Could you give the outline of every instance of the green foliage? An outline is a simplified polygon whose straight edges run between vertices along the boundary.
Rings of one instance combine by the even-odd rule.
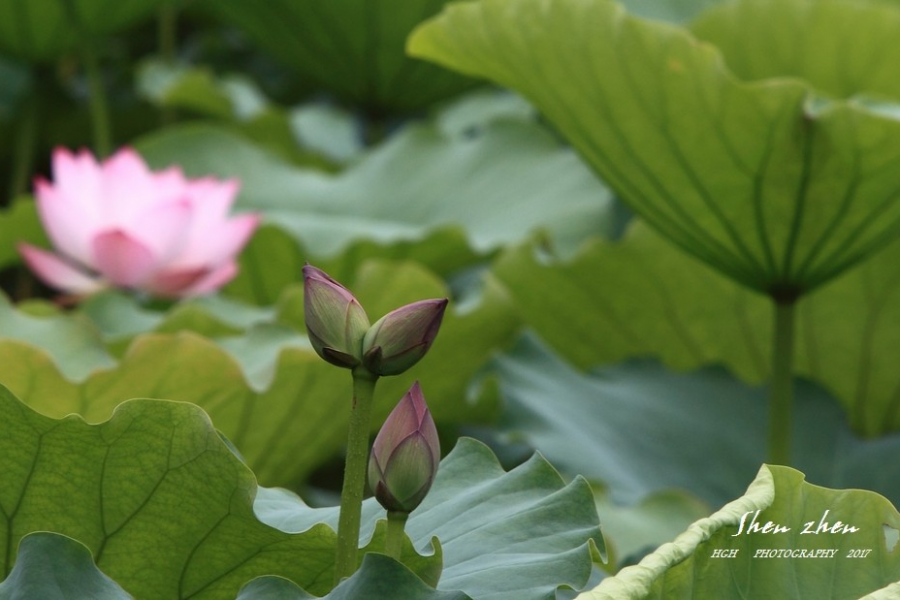
[[[6,366],[0,380],[31,406],[53,417],[76,412],[90,421],[106,420],[123,397],[143,396],[195,402],[209,413],[217,427],[236,444],[261,481],[269,485],[295,485],[344,446],[348,416],[349,376],[318,359],[307,343],[302,318],[302,287],[286,290],[276,313],[221,301],[205,300],[178,306],[166,315],[140,309],[119,296],[97,297],[87,304],[84,315],[29,317],[9,307],[0,313],[0,327],[12,337],[46,349],[55,358],[55,365],[44,353],[9,340],[0,340],[0,352]],[[448,310],[438,341],[412,374],[384,379],[377,388],[374,426],[375,430],[416,378],[421,381],[436,421],[447,423],[486,420],[496,412],[490,403],[466,404],[468,380],[513,336],[519,324],[499,290],[488,290],[475,308],[463,314]],[[416,299],[447,296],[443,282],[414,264],[368,262],[347,283],[375,316]],[[98,325],[117,349],[130,344],[119,362],[114,363],[85,314],[98,317]],[[65,345],[56,341],[60,332],[65,332]],[[141,334],[144,328],[166,333]]]
[[[216,75],[211,69],[150,59],[141,64],[137,76],[137,90],[142,97],[164,110],[173,111],[180,110],[215,120],[223,126],[265,147],[289,162],[317,168],[333,169],[332,160],[346,161],[358,148],[354,141],[355,134],[349,114],[336,111],[328,113],[333,118],[321,124],[316,118],[311,124],[304,116],[308,111],[316,109],[316,105],[289,110],[272,103],[252,80],[242,74]],[[343,128],[344,136],[335,135],[335,129]]]
[[[50,357],[57,365],[62,374],[71,379],[82,379],[94,370],[111,366],[113,362],[103,345],[102,338],[88,320],[82,317],[69,317],[56,313],[52,307],[36,304],[30,305],[31,311],[46,311],[50,313],[39,316],[33,316],[24,311],[18,310],[6,298],[0,297],[0,319],[2,323],[3,339],[0,343],[9,343],[8,340],[16,340],[34,347],[43,348],[49,356],[44,355],[36,360],[36,364],[47,363]]]
[[[109,421],[92,426],[74,414],[57,421],[30,410],[5,389],[0,389],[0,447],[5,463],[5,483],[0,492],[0,507],[6,517],[0,530],[4,539],[0,560],[10,575],[0,592],[14,598],[46,586],[48,567],[60,591],[84,594],[93,589],[109,598],[123,597],[117,585],[136,597],[228,598],[247,582],[264,574],[283,577],[318,595],[330,590],[335,534],[328,524],[336,519],[335,509],[312,510],[285,490],[258,490],[253,475],[222,440],[201,408],[189,403],[133,399],[119,405]],[[589,488],[582,479],[566,485],[548,463],[539,457],[507,474],[485,446],[465,440],[444,461],[428,501],[417,510],[408,526],[414,541],[423,539],[433,547],[430,555],[420,555],[407,542],[404,563],[432,584],[438,582],[442,557],[445,564],[440,586],[450,592],[462,588],[476,598],[544,598],[563,583],[582,587],[603,543]],[[421,580],[374,557],[381,566],[374,573],[364,569],[349,589],[381,588],[391,576],[424,598],[431,598]],[[376,552],[383,544],[383,528],[373,527],[376,505],[369,500],[366,550]],[[510,597],[508,581],[497,590],[497,573],[515,572],[522,588]],[[533,530],[552,531],[556,543],[546,549]],[[276,583],[269,579],[241,592],[258,594]],[[448,540],[443,553],[431,535]],[[455,592],[433,598],[465,598]],[[480,561],[489,559],[494,566],[486,571]],[[64,535],[41,534],[24,537],[40,530]],[[334,598],[348,592],[337,587]],[[522,551],[534,558],[522,562]]]
[[[625,505],[613,501],[605,489],[595,489],[595,496],[598,513],[603,524],[604,539],[611,555],[610,568],[612,573],[625,562],[659,546],[675,537],[695,521],[708,515],[710,511],[708,505],[689,493],[679,490],[667,490],[654,493],[646,497],[637,504]]]
[[[369,600],[392,600],[401,597],[405,600],[470,600],[469,596],[460,592],[446,592],[433,590],[395,561],[378,554],[368,554],[364,558],[360,569],[355,575],[338,586],[331,592],[322,598],[326,600],[352,600],[363,597]],[[273,577],[263,577],[252,582],[245,587],[238,596],[236,600],[305,600],[314,598],[289,581]]]
[[[292,233],[314,257],[332,257],[362,239],[384,246],[403,241],[425,245],[432,232],[461,227],[471,249],[484,254],[538,229],[548,232],[554,242],[570,252],[587,236],[609,230],[609,195],[584,164],[538,124],[522,118],[491,122],[472,135],[446,133],[434,125],[408,126],[338,176],[296,168],[279,160],[262,149],[222,129],[200,124],[161,131],[140,141],[138,147],[149,162],[157,167],[178,163],[191,175],[210,174],[241,178],[240,208],[261,210],[267,221]],[[452,260],[453,253],[445,247],[442,254]]]
[[[594,590],[580,595],[579,600],[697,599],[714,597],[758,599],[781,598],[792,600],[819,598],[856,599],[882,588],[893,587],[900,575],[900,554],[887,539],[883,529],[900,527],[900,513],[884,498],[874,493],[860,490],[831,490],[806,483],[802,473],[787,467],[764,465],[744,496],[730,503],[709,517],[699,520],[673,542],[662,547],[635,566],[627,567],[614,577],[607,578]],[[835,559],[791,558],[752,558],[758,550],[804,551],[835,550]],[[790,531],[774,534],[746,533],[751,515],[760,510],[757,520],[760,526],[770,522],[789,527]],[[812,531],[816,530],[823,518],[832,526],[839,520],[859,530],[848,534],[833,533],[803,534],[810,522]],[[715,550],[738,550],[736,557],[727,559],[711,557]],[[863,558],[853,558],[850,554],[857,549],[872,550]]]
[[[324,4],[311,0],[274,0],[261,4],[252,0],[233,0],[225,3],[214,0],[205,0],[198,5],[200,9],[240,28],[267,52],[317,87],[328,91],[342,99],[361,106],[374,115],[386,112],[418,110],[471,86],[471,81],[452,73],[406,57],[403,50],[405,39],[414,26],[440,9],[446,0],[409,0],[399,3],[373,4],[364,0],[334,0]]]
[[[283,574],[311,591],[326,590],[330,582],[330,549],[334,547],[334,532],[322,525],[292,536],[265,526],[253,515],[252,504],[256,485],[252,474],[221,441],[204,412],[190,403],[134,401],[121,404],[109,422],[91,426],[75,415],[57,421],[33,412],[4,389],[0,395],[3,433],[0,438],[6,471],[0,497],[5,518],[0,529],[5,542],[0,550],[6,573],[12,568],[19,539],[32,531],[54,531],[80,541],[89,548],[99,568],[126,590],[140,597],[219,597],[234,593],[251,577],[263,574]]]
[[[0,586],[0,600],[12,600],[18,598],[40,598],[44,600],[64,600],[70,598],[92,598],[96,600],[130,600],[131,596],[96,568],[89,549],[77,541],[62,535],[46,532],[36,532],[23,537],[19,545],[15,566]],[[48,576],[47,565],[53,565],[53,576]]]
[[[897,177],[900,14],[896,0],[622,0],[623,9],[608,0],[367,1],[0,0],[0,182],[8,200],[0,214],[0,382],[25,402],[0,389],[0,520],[4,533],[0,598],[156,598],[494,600],[568,600],[608,578],[581,598],[896,598],[899,551],[880,535],[880,523],[898,526],[895,510],[873,493],[816,489],[786,467],[760,467],[767,421],[762,384],[771,378],[771,297],[798,300],[793,465],[823,486],[868,488],[900,501],[900,386],[896,366],[900,341]],[[22,241],[48,247],[27,183],[48,173],[50,149],[88,147],[104,91],[116,144],[136,146],[155,168],[178,164],[188,175],[241,179],[238,211],[259,211],[265,222],[239,258],[240,274],[216,296],[171,302],[111,290],[86,299],[54,297],[25,273],[16,246]],[[443,462],[431,493],[408,521],[400,564],[384,555],[384,511],[371,500],[364,503],[361,569],[332,590],[336,508],[311,508],[292,491],[256,485],[286,485],[316,504],[329,503],[340,475],[350,401],[350,377],[316,357],[305,334],[301,269],[309,261],[352,288],[374,320],[391,309],[424,298],[451,298],[435,347],[408,374],[379,380],[371,433],[415,380],[420,380],[447,450],[462,432],[488,439],[503,465],[482,445],[464,437]],[[822,512],[863,527],[863,534],[814,542],[832,549],[871,543],[874,553],[865,560],[746,562],[756,538],[730,538],[741,511],[756,506],[764,518],[795,524]],[[710,553],[740,543],[738,562],[716,562]],[[759,471],[746,497],[705,519],[710,509],[738,496]],[[791,536],[761,543],[802,545],[809,536]],[[481,86],[470,76],[486,78],[520,92]],[[640,567],[622,569],[650,552]]]
[[[25,242],[37,245],[47,245],[47,239],[39,220],[33,201],[21,197],[14,200],[6,210],[0,213],[0,268],[19,263],[20,261],[16,243]]]
[[[594,241],[570,262],[547,262],[526,246],[509,252],[495,265],[495,274],[507,286],[522,317],[566,358],[583,369],[653,354],[675,370],[694,369],[704,365],[721,364],[749,383],[763,382],[769,377],[771,308],[764,297],[744,289],[674,249],[640,222],[619,242]],[[857,430],[870,436],[900,429],[896,390],[900,384],[894,364],[893,351],[900,343],[900,270],[896,258],[898,247],[896,242],[860,266],[799,302],[796,372],[824,386],[841,401]]]
[[[722,2],[722,0],[622,0],[621,4],[631,13],[643,17],[678,23],[686,23],[703,11]]]
[[[720,369],[709,368],[687,374],[674,374],[649,361],[633,361],[585,374],[577,371],[536,342],[527,339],[499,361],[496,377],[508,405],[501,418],[501,431],[507,437],[536,448],[564,473],[581,475],[606,484],[611,500],[632,505],[655,493],[673,489],[689,490],[711,505],[719,505],[738,495],[764,459],[764,433],[768,416],[763,391],[742,384]],[[856,487],[875,490],[896,501],[900,498],[900,466],[892,458],[900,449],[900,435],[865,441],[852,433],[841,407],[819,389],[798,382],[797,390],[794,465],[820,484],[836,487]]]
[[[405,530],[420,551],[436,536],[441,540],[445,563],[438,589],[461,589],[474,598],[534,600],[554,598],[556,588],[564,584],[579,590],[587,582],[593,560],[599,561],[605,549],[589,488],[581,477],[566,484],[549,463],[538,454],[507,474],[487,447],[473,440],[463,437],[441,464],[433,488],[420,507],[411,513]],[[308,510],[299,498],[282,490],[264,490],[255,506],[260,519],[284,531],[303,531],[314,522],[337,523],[337,509]],[[371,535],[386,514],[373,498],[364,502],[361,534],[364,539]]]
[[[861,94],[872,94],[900,99],[900,85],[892,67],[900,58],[900,44],[896,44],[896,32],[900,24],[900,12],[882,7],[868,7],[864,4],[845,0],[793,0],[788,2],[769,0],[741,0],[737,2],[724,3],[702,14],[690,27],[698,38],[716,45],[733,74],[746,81],[788,76],[804,79],[819,91],[838,98],[847,98]]]
[[[44,600],[68,600],[74,598],[97,600],[128,600],[133,597],[97,569],[92,560],[90,550],[78,542],[62,535],[46,532],[37,532],[24,537],[20,545],[15,568],[0,586],[0,598],[7,600],[19,598],[40,598]],[[358,573],[353,577],[322,597],[329,600],[353,599],[363,595],[370,600],[393,600],[399,596],[409,600],[470,600],[467,595],[457,592],[438,592],[429,587],[402,565],[383,556],[372,554],[365,557]],[[236,596],[238,600],[298,600],[319,598],[309,594],[288,579],[267,574],[254,579],[242,588]]]
[[[735,79],[715,47],[699,43],[683,29],[631,17],[610,1],[485,0],[454,5],[413,33],[408,47],[413,54],[516,89],[535,103],[619,196],[668,239],[745,286],[784,299],[810,291],[866,258],[896,237],[900,216],[894,173],[900,164],[900,120],[857,100],[828,100],[806,81],[783,78],[748,83]],[[898,19],[895,9],[870,3],[841,3],[829,15],[832,22],[858,18],[867,22]],[[880,51],[867,30],[847,27],[848,38],[826,36],[832,55],[852,43],[866,56]],[[785,30],[799,37],[817,20],[810,18],[790,28],[778,26],[756,34],[762,44]],[[831,80],[839,77],[844,60],[821,62]],[[870,83],[861,76],[859,91],[866,91]],[[758,21],[767,27],[779,21],[767,18]]]
[[[11,55],[30,61],[48,62],[77,47],[83,38],[94,38],[123,29],[147,17],[166,0],[143,0],[134,2],[120,3],[113,0],[30,0],[24,3],[13,0],[0,1],[0,47]]]

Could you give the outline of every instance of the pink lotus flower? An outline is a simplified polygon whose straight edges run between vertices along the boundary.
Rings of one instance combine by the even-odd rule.
[[[37,209],[56,253],[22,243],[18,247],[28,265],[42,281],[55,288],[77,295],[88,294],[109,286],[133,289],[164,297],[185,297],[212,292],[231,280],[237,273],[236,257],[259,223],[259,216],[251,214],[228,218],[228,212],[235,199],[239,185],[235,180],[222,181],[211,178],[188,180],[178,167],[153,173],[133,149],[125,148],[100,163],[87,151],[72,153],[62,147],[53,152],[52,164],[54,183],[39,178],[36,182]]]

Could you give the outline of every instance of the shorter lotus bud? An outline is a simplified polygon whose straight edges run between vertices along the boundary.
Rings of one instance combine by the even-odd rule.
[[[433,299],[416,302],[397,309],[389,313],[376,322],[365,335],[363,343],[363,361],[366,368],[373,373],[379,375],[396,375],[404,372],[416,363],[425,355],[437,335],[448,300],[444,299]]]
[[[440,449],[437,431],[418,382],[416,381],[390,414],[376,437],[370,456],[368,468],[368,483],[378,501],[389,512],[410,513],[421,503],[432,485],[440,460]]]
[[[310,265],[303,267],[304,287],[304,308],[305,322],[310,342],[318,354],[326,361],[337,366],[351,369],[359,365],[362,359],[362,341],[369,327],[368,318],[364,310],[352,293],[321,270]]]

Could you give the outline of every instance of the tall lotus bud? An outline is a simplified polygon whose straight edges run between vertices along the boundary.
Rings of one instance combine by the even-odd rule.
[[[437,335],[448,302],[446,298],[419,301],[402,307],[389,313],[376,322],[365,335],[363,343],[363,362],[367,369],[376,375],[394,375],[402,373],[419,361],[427,352]]]
[[[376,437],[370,456],[368,468],[368,483],[378,501],[389,512],[410,513],[421,503],[432,485],[440,460],[440,448],[436,427],[417,381],[400,401],[390,414]]]
[[[362,359],[362,341],[369,327],[368,318],[363,308],[352,293],[321,270],[310,265],[303,267],[304,287],[304,309],[305,321],[310,342],[318,354],[326,361],[337,366],[351,369],[359,365]]]

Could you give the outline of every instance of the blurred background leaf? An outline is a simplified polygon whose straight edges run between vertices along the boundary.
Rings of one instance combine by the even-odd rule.
[[[473,85],[472,81],[451,72],[408,57],[404,51],[406,37],[414,26],[440,10],[446,0],[409,0],[399,3],[375,3],[364,0],[333,0],[325,4],[314,0],[272,0],[263,4],[249,0],[233,0],[226,2],[203,0],[195,8],[241,29],[266,52],[314,86],[330,93],[342,100],[359,106],[367,113],[380,116],[386,113],[421,110],[440,100],[457,93]]]

